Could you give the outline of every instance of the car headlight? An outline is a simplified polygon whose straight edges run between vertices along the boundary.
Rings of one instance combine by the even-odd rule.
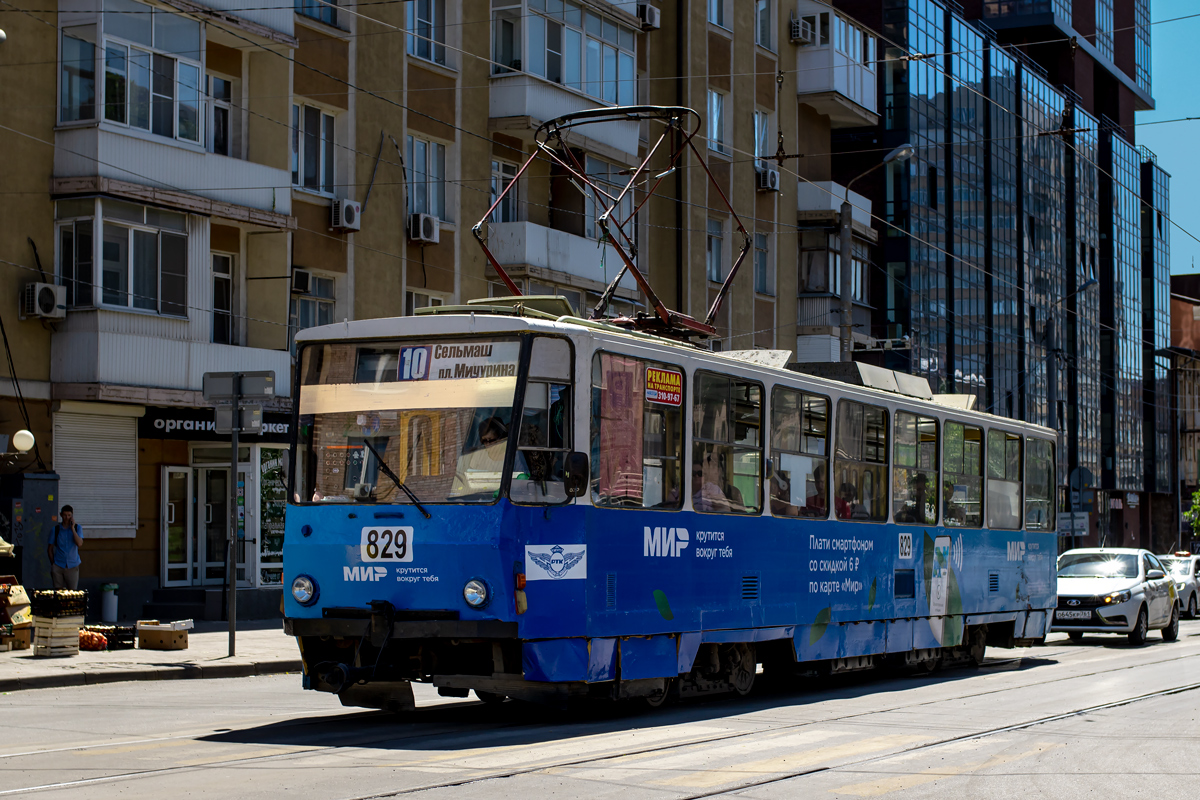
[[[463,596],[466,603],[471,607],[477,609],[484,607],[488,602],[490,598],[487,584],[482,579],[472,579],[465,584],[463,590]]]
[[[1183,583],[1176,583],[1176,590],[1182,592],[1185,588],[1185,584]]]
[[[294,599],[302,605],[309,606],[317,601],[319,594],[319,588],[315,580],[309,576],[305,575],[299,575],[292,581],[291,590]]]
[[[1132,595],[1131,591],[1128,590],[1109,594],[1102,599],[1105,604],[1118,604],[1129,600]]]

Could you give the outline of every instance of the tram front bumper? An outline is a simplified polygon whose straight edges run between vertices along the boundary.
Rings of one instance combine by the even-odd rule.
[[[396,620],[392,627],[390,639],[515,639],[517,635],[517,623],[497,620],[475,620],[435,619],[431,620]],[[326,637],[361,638],[369,633],[371,626],[371,617],[284,618],[284,634],[300,637]]]

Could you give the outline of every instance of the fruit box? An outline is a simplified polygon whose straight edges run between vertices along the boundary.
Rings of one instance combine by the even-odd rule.
[[[160,650],[181,650],[188,649],[188,630],[150,629],[143,628],[138,630],[138,645],[139,649]]]

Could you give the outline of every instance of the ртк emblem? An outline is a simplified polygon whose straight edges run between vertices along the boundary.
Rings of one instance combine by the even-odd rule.
[[[553,545],[548,552],[537,552],[527,547],[526,556],[549,577],[556,580],[566,578],[575,566],[585,559],[586,553],[586,546],[576,552],[566,552],[564,547],[560,545]],[[585,574],[577,577],[585,577]]]

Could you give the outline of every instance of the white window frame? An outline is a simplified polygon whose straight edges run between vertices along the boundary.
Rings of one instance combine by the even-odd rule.
[[[407,53],[410,57],[442,66],[450,66],[447,59],[446,33],[447,23],[447,0],[406,0],[406,41]],[[423,55],[420,50],[428,48],[428,53]],[[418,16],[423,13],[428,13],[428,18]]]
[[[208,105],[206,117],[206,150],[211,153],[236,158],[240,156],[237,146],[238,120],[235,114],[237,107],[239,81],[223,74],[209,71],[205,76],[205,97]],[[216,114],[218,109],[225,109],[228,129],[227,148],[228,152],[221,154],[216,152],[216,135],[217,131]],[[224,81],[229,85],[230,95],[228,100],[219,99],[213,95],[213,87],[216,80]]]
[[[774,297],[775,293],[775,267],[773,241],[773,236],[768,233],[757,233],[753,234],[753,257],[754,287],[757,294]]]
[[[337,147],[337,116],[329,110],[309,102],[292,103],[291,136],[291,171],[293,188],[329,197],[334,196],[337,177],[336,155]],[[305,184],[305,147],[308,134],[304,126],[308,109],[318,113],[319,127],[316,138],[318,150],[317,165],[317,187],[310,186]],[[332,142],[327,138],[332,133]]]
[[[63,228],[88,219],[93,222],[92,295],[90,301],[82,301],[76,296],[73,308],[100,308],[160,316],[171,319],[186,319],[189,315],[189,280],[194,267],[190,262],[190,226],[187,214],[183,212],[162,210],[127,201],[109,201],[101,198],[96,201],[94,217],[83,216],[63,218],[56,223],[56,249]],[[156,291],[154,308],[142,308],[135,305],[134,256],[134,231],[155,235],[155,275]],[[104,301],[104,279],[105,275],[104,252],[106,227],[126,231],[124,304]],[[162,249],[163,235],[182,238],[183,272],[169,275],[182,279],[182,296],[168,300],[164,298],[163,261]],[[108,201],[142,209],[142,220],[138,222],[104,214]],[[146,221],[150,212],[172,214],[183,218],[183,229],[162,226]],[[55,278],[60,285],[67,279],[62,270],[63,253],[58,253]]]
[[[765,169],[770,165],[766,161],[772,154],[770,147],[771,135],[774,127],[772,123],[773,114],[767,111],[755,110],[754,115],[754,133],[755,167],[760,170]]]
[[[774,52],[774,41],[776,28],[775,11],[775,0],[755,0],[755,40],[757,45]]]
[[[236,268],[237,258],[236,254],[219,251],[211,251],[210,258],[212,265],[211,275],[213,284],[211,342],[232,345],[239,345],[237,302],[237,285]],[[217,287],[220,281],[228,284],[229,309],[217,309]],[[228,342],[217,342],[217,333],[218,318],[221,314],[228,317],[229,333]],[[228,271],[222,275],[217,269],[217,259],[228,259]]]
[[[731,10],[728,6],[727,0],[707,0],[707,21],[710,23],[726,30],[732,30],[732,25]]]
[[[588,176],[607,191],[612,197],[616,197],[628,184],[619,174],[625,167],[588,154],[585,159],[585,169]],[[602,233],[595,221],[611,204],[611,197],[598,197],[593,189],[588,185],[585,189],[585,206],[584,237],[597,240]],[[633,211],[634,205],[633,193],[629,192],[621,201],[620,205],[610,216],[610,220],[616,225],[622,224]],[[630,220],[630,227],[625,229],[631,239],[636,242],[637,232],[636,220]]]
[[[724,249],[726,221],[709,218],[707,222],[706,235],[706,279],[712,283],[722,283],[726,276],[726,269]]]
[[[406,139],[406,159],[408,170],[408,190],[407,207],[409,213],[419,213],[432,214],[442,221],[448,221],[448,210],[449,204],[448,193],[449,183],[446,172],[450,162],[449,145],[439,141],[409,134]],[[428,178],[440,157],[440,167],[441,175],[434,178]],[[418,184],[424,184],[425,193],[423,202],[418,200]],[[437,197],[431,200],[431,190],[436,190]],[[421,151],[419,146],[423,146],[424,158],[418,158]]]
[[[96,118],[106,125],[132,130],[139,130],[159,138],[172,139],[179,142],[203,147],[206,141],[205,74],[203,58],[189,58],[154,46],[155,24],[150,24],[152,45],[123,39],[103,30],[104,13],[99,15],[96,78]],[[173,61],[172,74],[173,93],[171,98],[172,110],[171,135],[154,131],[154,104],[159,95],[154,92],[154,61],[156,56]],[[129,96],[131,87],[130,76],[130,55],[133,50],[146,54],[148,59],[149,103],[146,128],[133,124],[130,118],[132,107]],[[124,49],[125,73],[124,121],[109,119],[108,114],[107,81],[108,69],[108,50],[109,46]],[[191,139],[181,134],[181,114],[183,82],[180,67],[188,67],[194,70],[196,79],[194,88],[196,123],[196,137]],[[202,55],[206,48],[206,31],[204,23],[199,23],[198,44]],[[184,17],[161,8],[139,3],[150,13],[151,19],[160,13]]]
[[[98,16],[95,20],[84,21],[79,24],[59,26],[57,40],[56,83],[57,87],[55,112],[57,124],[65,127],[94,125],[102,116],[102,85],[104,81],[104,68],[100,55],[104,48],[97,41],[102,41]],[[92,99],[90,116],[68,119],[64,118],[63,113],[67,107],[64,103],[64,64],[65,52],[64,41],[68,36],[68,32],[72,33],[69,38],[90,44],[92,48]],[[90,34],[91,40],[82,37]],[[76,106],[81,108],[84,104],[80,103]]]
[[[708,146],[710,150],[725,155],[729,153],[729,146],[727,140],[728,125],[726,108],[729,95],[709,87],[708,92],[708,118],[707,122]]]
[[[426,289],[410,289],[405,291],[405,300],[404,315],[409,316],[414,316],[416,309],[428,307],[439,307],[445,305],[449,299],[449,294],[431,291]]]
[[[501,192],[515,182],[519,167],[515,164],[502,159],[492,158],[491,163],[491,176],[489,205],[494,202]],[[503,203],[496,207],[492,214],[490,221],[496,223],[515,222],[519,221],[519,203],[520,187],[518,183],[510,189]]]
[[[333,322],[336,316],[338,281],[333,275],[310,271],[310,292],[302,294],[292,293],[289,305],[289,337],[291,351],[295,353],[295,334],[301,330]],[[301,305],[311,305],[312,324],[300,326]],[[328,295],[321,293],[317,287],[329,286]],[[321,322],[321,314],[323,310],[329,314],[326,322]]]

